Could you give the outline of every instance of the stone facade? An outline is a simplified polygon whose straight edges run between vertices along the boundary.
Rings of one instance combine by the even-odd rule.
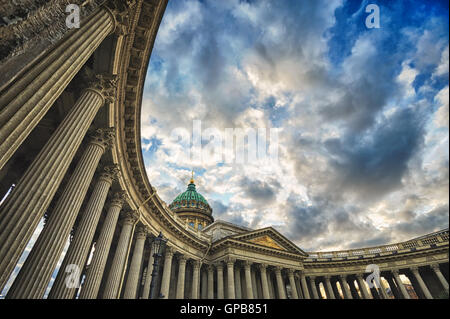
[[[149,298],[154,259],[151,249],[152,238],[162,232],[168,240],[168,246],[161,259],[158,279],[152,283],[161,298],[217,299],[256,298],[270,299],[373,298],[380,299],[439,298],[448,293],[448,229],[404,242],[370,248],[328,252],[305,252],[271,227],[254,230],[214,219],[205,205],[197,213],[203,228],[191,227],[185,210],[167,206],[147,179],[141,151],[140,117],[143,88],[148,62],[167,0],[91,1],[82,10],[81,29],[52,32],[53,27],[47,20],[50,4],[54,10],[63,8],[68,1],[56,0],[49,2],[26,0],[0,7],[1,26],[0,67],[0,195],[3,199],[0,205],[0,289],[4,288],[20,257],[41,220],[45,220],[45,227],[5,298],[43,298],[67,238],[71,238],[69,248],[48,298],[98,298]],[[366,266],[377,264],[382,279],[379,287],[370,287],[365,280],[371,273],[366,271]],[[35,38],[28,37],[32,26],[37,26],[35,31],[52,44],[41,51]],[[67,281],[71,267],[81,280],[81,286]],[[56,11],[57,26],[61,26],[61,14]],[[406,275],[411,285],[402,280]],[[32,11],[25,14],[23,8]]]

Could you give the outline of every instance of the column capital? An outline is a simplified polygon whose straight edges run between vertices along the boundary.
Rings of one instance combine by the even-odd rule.
[[[362,273],[357,273],[355,274],[356,278],[364,280],[364,274]]]
[[[250,268],[253,263],[254,262],[252,262],[249,260],[244,260],[243,264],[245,268]]]
[[[281,274],[282,267],[280,266],[275,266],[275,273],[278,273],[276,274],[280,273]]]
[[[164,251],[166,258],[172,258],[175,252],[174,248],[170,246],[166,246],[165,249],[165,253]]]
[[[326,280],[330,280],[332,276],[333,275],[325,275],[323,276]]]
[[[259,264],[257,265],[259,266],[257,266],[261,272],[266,272],[268,265],[263,263]]]
[[[399,276],[399,269],[392,269],[391,271],[394,276]]]
[[[186,264],[187,260],[186,256],[182,254],[179,254],[177,258],[180,264]]]
[[[114,139],[115,135],[115,131],[113,127],[110,127],[106,128],[96,129],[94,132],[90,133],[90,144],[95,144],[105,149],[112,146]]]
[[[111,184],[117,176],[117,175],[119,172],[119,170],[118,165],[114,165],[116,164],[112,165],[109,165],[104,167],[100,175],[100,179],[102,179]]]
[[[133,224],[136,222],[137,222],[139,215],[137,211],[135,210],[130,210],[123,213],[122,212],[123,219],[123,223],[126,224]]]
[[[438,271],[441,272],[440,268],[438,263],[434,264],[431,264],[430,266],[432,269],[433,270],[436,272]]]
[[[294,276],[295,269],[293,269],[289,268],[288,270],[287,268],[288,275],[290,276]]]
[[[208,272],[212,273],[214,270],[214,265],[212,264],[208,264],[207,267]]]
[[[227,266],[231,266],[230,265],[234,266],[234,264],[236,261],[236,259],[232,257],[226,257],[224,261],[226,262]]]
[[[194,260],[196,259],[192,260],[192,264],[194,269],[198,270],[200,267],[200,260]]]
[[[223,263],[219,261],[220,262],[215,263],[215,266],[217,270],[223,270]]]
[[[136,1],[134,0],[129,0],[125,1],[121,0],[111,0],[105,4],[105,8],[111,16],[114,21],[114,29],[113,33],[119,36],[128,34],[128,24],[129,12],[135,7]]]
[[[413,266],[409,268],[411,269],[410,270],[414,273],[418,273],[419,271],[419,267],[417,266]]]
[[[128,197],[125,191],[121,191],[114,193],[113,197],[111,200],[110,206],[117,206],[122,207],[125,202],[127,202],[128,198]]]
[[[148,228],[144,225],[139,225],[136,230],[137,239],[145,239],[147,236],[149,232]]]
[[[90,81],[86,89],[94,92],[100,95],[104,101],[111,103],[113,102],[117,85],[117,81],[118,79],[117,75],[105,74],[95,74]]]

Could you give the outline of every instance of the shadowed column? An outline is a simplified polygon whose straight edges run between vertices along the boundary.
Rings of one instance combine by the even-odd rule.
[[[399,271],[398,269],[394,269],[393,271],[392,269],[392,273],[396,283],[400,290],[402,295],[405,299],[411,299],[411,298],[404,285],[400,278]]]
[[[294,277],[294,270],[292,269],[288,269],[288,276],[291,288],[291,291],[293,299],[299,299],[297,290]]]
[[[200,263],[198,260],[194,260],[193,263],[193,269],[192,286],[191,299],[198,299],[199,295],[199,277],[200,267]]]
[[[103,299],[118,299],[120,291],[119,290],[121,285],[122,277],[124,271],[126,266],[126,261],[128,253],[128,248],[131,240],[132,240],[134,224],[138,221],[138,213],[135,211],[129,211],[124,214],[123,224],[118,244],[115,252],[113,261],[108,277],[105,288],[103,294]]]
[[[246,298],[249,299],[253,299],[253,294],[251,272],[251,262],[247,260],[248,261],[244,261],[245,282],[246,288]]]
[[[269,288],[267,278],[267,274],[266,270],[267,266],[266,264],[261,264],[258,266],[260,271],[261,276],[262,290],[263,295],[263,299],[270,299]]]
[[[306,280],[306,277],[303,270],[302,272],[301,270],[300,275],[300,280],[304,296],[304,299],[311,299]]]
[[[443,275],[440,269],[439,264],[434,264],[432,265],[431,266],[432,270],[434,271],[444,289],[444,290],[448,292],[449,290],[449,285],[447,281]]]
[[[186,258],[184,255],[181,255],[178,259],[179,262],[178,273],[176,296],[176,299],[184,299],[185,281],[186,260]]]
[[[49,294],[49,299],[73,299],[76,289],[67,286],[65,281],[67,276],[65,270],[68,265],[77,265],[80,269],[84,269],[86,261],[88,257],[92,242],[103,207],[109,190],[115,177],[119,169],[115,166],[108,166],[104,168],[97,182],[84,212],[82,215],[81,220],[76,230],[70,245],[66,253],[57,276]]]
[[[418,267],[411,267],[410,269],[413,274],[418,282],[420,287],[426,298],[427,299],[433,299],[433,298],[428,288],[420,275]]]
[[[234,267],[235,259],[231,258],[229,258],[226,260],[227,266],[227,289],[228,299],[235,299],[235,295],[234,278]]]
[[[7,295],[7,298],[42,298],[44,295],[52,274],[56,267],[59,258],[63,250],[93,176],[101,157],[106,149],[111,143],[114,135],[112,129],[100,129],[95,132],[90,141],[55,206],[44,228],[38,238]]]
[[[224,299],[224,281],[223,270],[223,266],[221,262],[220,262],[216,265],[217,275],[217,298],[220,299]]]
[[[275,272],[276,276],[277,286],[278,292],[280,299],[286,299],[286,295],[284,287],[284,284],[281,273],[281,267],[277,266],[276,268],[275,266]]]
[[[311,287],[313,295],[313,299],[319,299],[319,297],[317,289],[315,279],[317,278],[314,276],[309,276],[310,280]]]
[[[3,288],[27,244],[31,238],[39,222],[47,209],[88,129],[99,109],[107,101],[111,102],[115,89],[116,78],[98,75],[96,80],[83,92],[75,104],[31,164],[17,184],[13,191],[0,207],[0,241],[2,245],[0,249],[0,290]]]
[[[170,284],[170,279],[172,263],[172,259],[174,254],[174,250],[170,247],[167,247],[165,253],[164,266],[162,279],[161,284],[161,289],[160,293],[161,293],[163,299],[168,299]]]
[[[207,269],[208,273],[207,286],[207,295],[208,299],[214,299],[214,266],[212,265],[208,265]]]
[[[136,242],[134,248],[133,254],[127,280],[123,297],[125,299],[136,299],[139,279],[145,242],[147,235],[148,231],[145,226],[138,226],[136,233]]]
[[[98,292],[104,273],[104,271],[111,245],[111,244],[116,227],[119,215],[123,205],[126,201],[127,198],[124,192],[114,193],[113,198],[109,207],[106,218],[103,223],[100,235],[96,243],[95,248],[91,262],[87,270],[86,277],[80,292],[79,299],[93,299],[97,298]]]

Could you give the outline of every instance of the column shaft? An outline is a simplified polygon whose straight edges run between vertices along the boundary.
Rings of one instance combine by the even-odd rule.
[[[191,299],[198,299],[199,297],[199,282],[200,262],[198,261],[194,261],[193,264],[193,269],[192,286]]]
[[[130,241],[132,240],[134,224],[136,221],[136,214],[132,212],[128,212],[125,216],[124,221],[112,264],[103,294],[103,299],[118,299],[120,292],[119,290],[121,285],[122,277],[124,271],[126,266],[126,262],[127,256],[129,252],[128,249]]]
[[[361,291],[363,299],[371,299],[370,295],[367,288],[365,284],[365,281],[362,274],[357,274],[356,276],[359,288],[360,292]]]
[[[304,275],[303,270],[300,275],[301,276],[300,279],[303,292],[305,300],[306,299],[311,299],[306,280],[306,276]]]
[[[422,278],[417,267],[414,267],[410,269],[418,282],[422,291],[427,299],[433,299],[433,298],[428,288]]]
[[[319,299],[319,297],[315,281],[315,277],[314,276],[310,276],[310,282],[313,295],[313,299]]]
[[[105,142],[98,142],[94,139],[87,147],[76,167],[46,224],[27,258],[11,288],[8,293],[8,298],[43,298],[45,292],[52,274],[56,267],[77,216],[82,203],[100,159],[106,147]],[[105,184],[101,192],[105,192],[110,187]],[[76,244],[80,244],[82,240],[80,237]],[[90,241],[87,246],[87,250],[89,249]],[[67,269],[61,269],[64,273]],[[58,283],[63,284],[62,280]]]
[[[263,299],[270,299],[269,288],[267,278],[267,272],[266,270],[267,266],[262,264],[259,266],[261,277],[262,291],[263,295]]]
[[[334,299],[336,298],[333,291],[330,280],[330,276],[325,276],[326,290],[327,297],[330,299]]]
[[[185,281],[186,260],[186,259],[183,255],[182,257],[179,258],[178,277],[177,282],[176,299],[184,299]]]
[[[67,287],[66,282],[66,274],[65,270],[68,265],[77,265],[80,270],[84,269],[86,261],[88,257],[95,232],[107,195],[115,174],[115,168],[111,167],[107,167],[104,172],[99,178],[90,197],[89,201],[74,235],[71,243],[66,253],[57,276],[49,294],[48,299],[73,299],[76,291],[76,287]]]
[[[139,227],[137,231],[136,241],[130,266],[127,280],[124,293],[124,299],[136,299],[142,261],[143,254],[145,242],[147,234],[147,230],[143,227]]]
[[[207,291],[207,295],[208,299],[214,299],[214,267],[211,265],[209,265],[208,268],[208,280]]]
[[[393,270],[392,272],[396,283],[397,285],[400,289],[402,296],[406,299],[411,299],[411,298],[404,285],[402,281],[401,280],[398,270]]]
[[[223,266],[222,264],[218,264],[217,266],[216,264],[217,274],[217,298],[220,299],[224,299],[224,281],[223,270]]]
[[[163,275],[161,283],[161,294],[163,299],[168,299],[170,284],[170,279],[172,263],[172,260],[174,252],[171,248],[167,247],[166,249],[164,263]]]
[[[234,260],[230,259],[228,260],[227,261],[227,287],[228,299],[235,299],[235,295],[234,278]]]
[[[244,264],[245,279],[246,289],[246,298],[249,299],[253,299],[253,291],[251,273],[251,263],[248,261],[247,260]]]
[[[0,207],[0,241],[2,245],[0,249],[0,289],[3,288],[18,260],[34,232],[38,224],[48,207],[89,127],[97,112],[104,102],[103,96],[96,91],[88,89],[84,92],[72,108],[21,178],[12,192]]]
[[[235,299],[242,299],[243,297],[242,285],[241,274],[241,270],[239,265],[237,263],[236,266],[234,268],[234,275],[235,293]]]
[[[284,286],[284,284],[281,273],[281,269],[280,267],[276,267],[275,272],[276,276],[277,286],[278,292],[280,299],[286,299],[286,294]]]
[[[349,284],[348,286],[347,280],[345,275],[342,275],[338,276],[341,287],[343,291],[344,297],[346,299],[353,299],[350,289]]]
[[[431,267],[435,273],[438,278],[444,289],[444,290],[449,291],[449,285],[447,281],[443,275],[439,267],[439,264],[433,264],[435,265],[431,265]]]
[[[95,250],[89,267],[87,271],[85,280],[81,289],[79,297],[81,299],[93,299],[97,298],[98,293],[109,253],[114,233],[117,223],[120,211],[122,207],[124,200],[123,194],[117,193],[112,201],[102,226],[101,232],[95,246]]]
[[[292,269],[290,269],[288,270],[288,274],[289,282],[291,287],[291,291],[293,299],[299,299],[297,290],[294,277],[294,273]]]

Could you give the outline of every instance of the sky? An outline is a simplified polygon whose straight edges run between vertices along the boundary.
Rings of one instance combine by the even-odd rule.
[[[255,229],[272,226],[307,252],[357,248],[403,241],[448,227],[449,211],[449,80],[449,15],[447,1],[236,1],[170,0],[156,38],[145,81],[141,128],[143,155],[149,180],[167,204],[185,190],[193,168],[198,191],[205,196],[212,208],[214,218]],[[226,128],[249,130],[277,130],[277,139],[267,139],[263,145],[277,149],[277,157],[228,162],[208,155],[208,145],[212,152],[215,138],[208,138],[209,128],[224,135]],[[176,136],[181,131],[192,133],[201,120],[203,154],[191,141]],[[379,7],[380,28],[367,28],[368,4],[375,4]],[[182,156],[187,150],[191,151],[191,157]]]

